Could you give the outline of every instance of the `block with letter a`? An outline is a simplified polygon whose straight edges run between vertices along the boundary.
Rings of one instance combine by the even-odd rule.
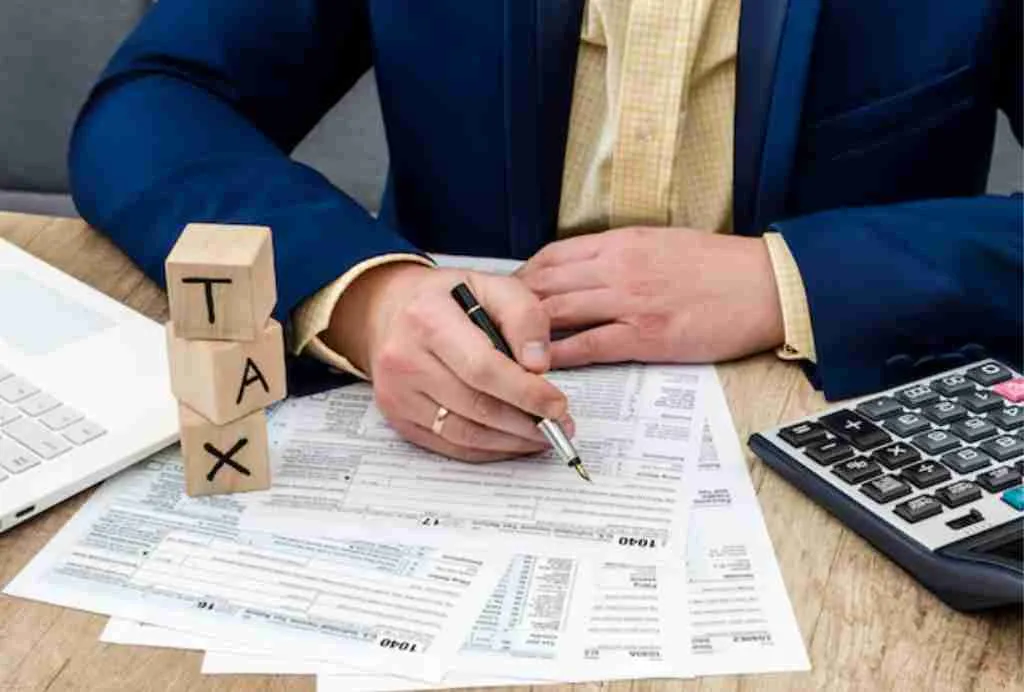
[[[276,291],[270,228],[263,227],[205,224],[189,224],[166,260],[166,272],[171,319],[166,328],[172,389],[179,402],[182,456],[184,461],[187,494],[194,496],[261,490],[271,485],[265,407],[286,397],[284,350],[281,324],[270,318],[276,299]]]

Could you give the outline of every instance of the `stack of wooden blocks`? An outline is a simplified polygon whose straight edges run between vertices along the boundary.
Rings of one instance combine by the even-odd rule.
[[[187,494],[194,496],[266,489],[271,485],[265,407],[286,397],[284,348],[281,324],[269,318],[277,299],[270,228],[251,226],[192,224],[186,227],[166,261],[166,277],[171,318],[167,330],[172,390],[178,402]]]

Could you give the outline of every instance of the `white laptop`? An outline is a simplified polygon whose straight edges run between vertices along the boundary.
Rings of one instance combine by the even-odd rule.
[[[0,533],[175,441],[178,430],[176,404],[170,389],[163,327],[0,239]]]

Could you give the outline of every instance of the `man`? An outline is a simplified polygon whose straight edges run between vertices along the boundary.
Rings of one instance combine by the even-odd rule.
[[[1004,110],[1021,140],[1021,9],[1019,0],[900,0],[717,0],[503,0],[399,2],[395,0],[161,0],[113,58],[76,124],[70,160],[74,197],[84,217],[113,238],[149,274],[160,281],[164,258],[186,222],[264,223],[275,230],[280,319],[289,320],[300,367],[323,363],[372,378],[378,405],[398,431],[417,444],[465,460],[488,460],[539,450],[544,442],[524,411],[571,422],[563,395],[537,374],[554,367],[629,360],[687,362],[724,360],[768,349],[801,361],[829,398],[863,393],[985,354],[1021,362],[1021,200],[982,197],[997,109]],[[287,154],[368,67],[375,66],[390,151],[391,172],[379,220]],[[519,363],[501,357],[459,311],[447,291],[464,277],[507,333]],[[529,258],[514,279],[430,268],[425,251]],[[577,333],[551,345],[551,328]]]

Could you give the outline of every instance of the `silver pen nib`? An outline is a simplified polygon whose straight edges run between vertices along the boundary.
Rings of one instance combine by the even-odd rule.
[[[575,470],[580,477],[588,482],[592,482],[592,479],[585,467],[583,465],[581,460],[577,457],[569,462],[569,466],[575,469]]]

